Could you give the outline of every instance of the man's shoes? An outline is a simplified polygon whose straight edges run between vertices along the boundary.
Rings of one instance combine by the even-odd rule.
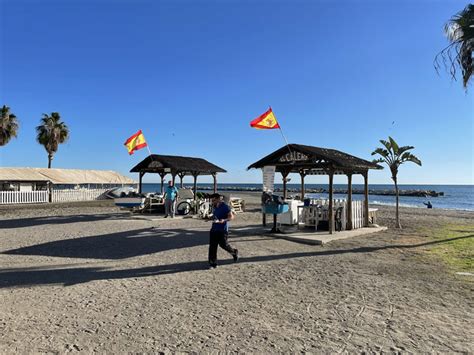
[[[237,249],[236,248],[233,254],[233,258],[234,262],[237,262],[239,259],[239,254]]]
[[[216,269],[217,268],[217,264],[210,264],[209,267],[209,269]]]
[[[169,215],[165,215],[164,218],[167,218],[168,216]]]

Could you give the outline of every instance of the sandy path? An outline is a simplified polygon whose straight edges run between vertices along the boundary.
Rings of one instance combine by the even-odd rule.
[[[215,270],[206,269],[208,222],[193,220],[169,220],[155,221],[135,220],[105,203],[85,207],[63,206],[48,208],[1,209],[0,234],[0,349],[1,353],[33,352],[104,351],[127,352],[171,352],[182,351],[205,352],[220,350],[232,352],[359,352],[363,351],[470,352],[474,350],[472,283],[458,279],[437,262],[421,258],[413,244],[422,244],[419,239],[413,239],[414,229],[421,225],[432,225],[446,219],[457,223],[470,222],[474,215],[469,213],[417,210],[403,210],[404,231],[397,234],[394,230],[361,238],[338,241],[324,246],[309,246],[262,236],[233,234],[231,241],[240,251],[243,259],[235,265],[224,251],[219,250],[220,266]],[[250,212],[239,216],[233,227],[258,224],[261,216]],[[379,222],[391,226],[393,210],[381,207]]]

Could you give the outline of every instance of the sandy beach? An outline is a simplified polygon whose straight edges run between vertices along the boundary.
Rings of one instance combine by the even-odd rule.
[[[136,218],[112,205],[109,200],[89,203],[11,207],[0,207],[0,308],[0,353],[131,352],[163,353],[186,352],[205,353],[219,351],[250,353],[407,352],[464,353],[474,351],[472,278],[457,275],[441,261],[425,252],[435,243],[422,232],[445,224],[472,227],[474,212],[401,208],[403,231],[394,230],[394,208],[379,206],[378,223],[390,227],[387,231],[317,246],[311,246],[242,231],[231,233],[230,243],[240,250],[241,258],[237,264],[223,251],[219,249],[220,266],[214,270],[207,269],[208,222],[195,219],[173,219],[147,220]],[[255,195],[241,194],[247,201],[247,212],[238,215],[231,228],[258,225],[261,220]]]

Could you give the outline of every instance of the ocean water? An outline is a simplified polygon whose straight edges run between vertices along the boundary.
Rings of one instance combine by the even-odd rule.
[[[430,200],[434,208],[450,209],[474,211],[474,185],[399,185],[400,190],[433,190],[439,192],[444,192],[444,196],[427,198],[423,197],[418,197],[400,196],[400,206],[426,208],[423,202]],[[369,195],[369,202],[373,204],[390,205],[395,205],[395,196]],[[230,187],[251,188],[260,189],[263,184],[257,184],[226,183],[222,184],[218,184],[218,187]],[[393,185],[385,184],[369,184],[369,190],[394,190]],[[160,184],[143,184],[143,192],[155,192],[160,190]],[[305,184],[306,188],[323,188],[327,189],[329,185],[321,184]],[[328,194],[320,193],[315,194],[307,194],[307,196],[315,198],[322,197],[327,197]],[[335,184],[334,189],[346,189],[348,185],[342,184]],[[363,200],[363,194],[353,194],[353,200]],[[300,189],[300,184],[287,184],[288,188]],[[353,189],[362,190],[364,185],[358,184],[353,184]],[[212,184],[198,184],[198,189],[204,187],[212,187]],[[334,194],[335,198],[345,198],[346,194]],[[282,187],[282,184],[275,184],[275,187]],[[184,185],[190,187],[189,183]]]

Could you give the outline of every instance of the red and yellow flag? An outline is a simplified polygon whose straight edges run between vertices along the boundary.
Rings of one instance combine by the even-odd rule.
[[[135,151],[143,148],[147,146],[144,136],[141,130],[140,130],[125,141],[124,145],[125,145],[127,149],[129,154],[132,155]]]
[[[270,109],[257,118],[250,122],[250,126],[257,129],[275,129],[280,128],[280,127],[273,112],[271,108],[268,108]]]

